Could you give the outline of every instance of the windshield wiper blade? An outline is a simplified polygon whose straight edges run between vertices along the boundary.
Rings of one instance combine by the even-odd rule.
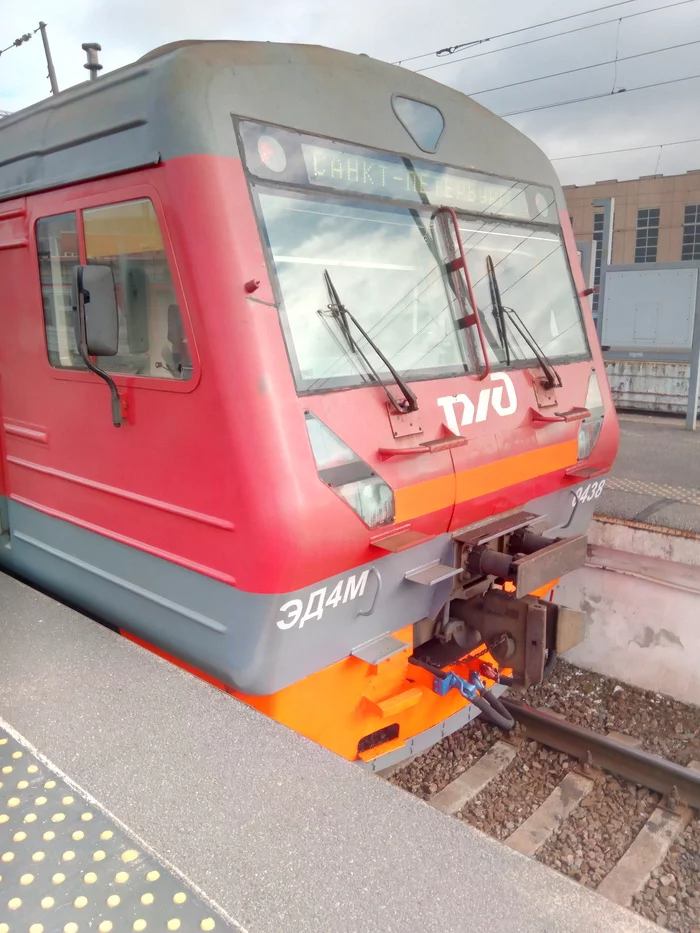
[[[562,386],[562,382],[561,377],[517,312],[512,308],[503,306],[515,328],[520,334],[532,351],[537,361],[545,376],[544,387],[548,389]]]
[[[487,273],[489,284],[492,304],[499,338],[506,357],[505,363],[509,366],[511,362],[510,353],[510,347],[506,328],[505,311],[502,300],[493,262],[491,255],[487,255],[486,260]]]
[[[486,260],[492,302],[497,313],[498,328],[503,347],[506,353],[506,363],[510,365],[510,350],[506,330],[506,312],[509,320],[533,353],[537,362],[545,376],[544,387],[548,389],[562,386],[561,378],[551,362],[548,358],[519,314],[512,308],[508,307],[503,304],[494,265],[490,254]]]
[[[377,345],[354,316],[341,302],[337,291],[327,270],[324,270],[324,278],[329,298],[328,310],[333,316],[348,344],[350,351],[359,355],[370,373],[381,386],[395,409],[401,414],[418,410],[418,404],[416,396]],[[379,374],[352,336],[349,323],[353,324],[383,362],[392,376],[404,397],[403,401],[396,399],[383,382]]]

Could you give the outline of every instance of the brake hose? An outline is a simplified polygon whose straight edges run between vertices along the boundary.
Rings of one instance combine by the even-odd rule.
[[[481,696],[477,695],[470,701],[479,708],[485,720],[491,724],[508,731],[514,727],[515,721],[503,704],[491,692],[487,690]]]

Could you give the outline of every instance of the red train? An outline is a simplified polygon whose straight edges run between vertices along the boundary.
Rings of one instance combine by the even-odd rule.
[[[157,49],[135,63],[0,120],[0,565],[57,594],[343,756],[377,769],[426,747],[480,712],[503,721],[496,696],[504,673],[525,684],[538,681],[555,654],[580,640],[581,617],[544,599],[559,577],[585,562],[587,524],[617,450],[618,429],[561,188],[547,158],[515,129],[455,90],[370,58],[315,47],[241,42],[183,42]]]

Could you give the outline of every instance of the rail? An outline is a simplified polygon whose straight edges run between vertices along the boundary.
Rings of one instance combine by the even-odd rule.
[[[501,701],[511,715],[525,730],[528,737],[544,745],[646,787],[700,810],[700,773],[645,751],[625,745],[616,740],[561,719],[551,712],[533,708],[519,702],[502,698]]]

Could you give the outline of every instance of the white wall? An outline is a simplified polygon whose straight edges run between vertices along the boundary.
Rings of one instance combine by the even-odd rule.
[[[590,536],[589,559],[586,567],[567,576],[557,588],[554,601],[588,612],[585,642],[566,654],[566,659],[577,665],[634,685],[672,696],[684,702],[700,705],[700,536],[643,527],[608,519],[599,519],[593,523]]]

